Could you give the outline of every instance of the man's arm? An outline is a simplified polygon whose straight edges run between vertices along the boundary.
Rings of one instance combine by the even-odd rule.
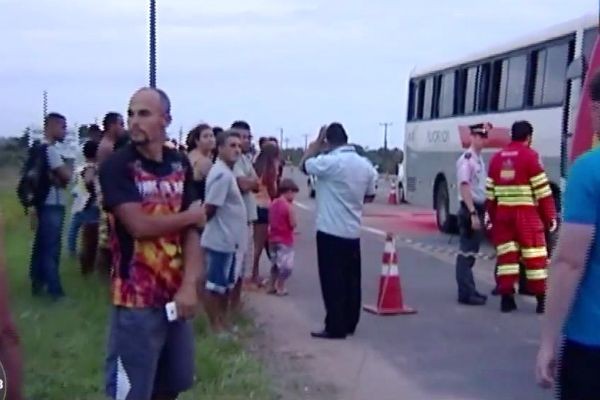
[[[300,170],[306,174],[311,176],[311,173],[307,171],[306,166],[306,161],[318,155],[324,146],[325,142],[325,137],[327,126],[325,125],[320,128],[319,134],[316,140],[310,143],[299,163]]]
[[[68,165],[64,162],[62,157],[58,151],[54,146],[47,146],[47,157],[49,166],[55,178],[55,182],[58,186],[62,187],[66,187],[70,181],[72,177],[72,172]]]
[[[550,274],[546,303],[546,309],[542,321],[541,341],[536,372],[541,383],[546,386],[550,385],[554,380],[553,362],[564,325],[576,295],[577,289],[584,274],[588,255],[596,233],[595,225],[597,220],[598,184],[591,174],[593,168],[584,160],[575,163],[570,173],[565,193],[564,222],[561,228],[559,241],[554,261],[549,268]]]
[[[114,149],[114,144],[108,142],[104,140],[102,140],[99,145],[99,146],[97,154],[97,162],[99,165],[102,163],[113,153]]]
[[[374,167],[371,166],[370,162],[368,162],[371,169],[371,173],[368,186],[367,191],[364,198],[364,202],[367,203],[371,203],[374,201],[376,194],[376,183],[378,178],[378,174]]]
[[[183,248],[184,262],[184,272],[183,285],[192,285],[195,289],[199,281],[204,272],[204,267],[200,244],[200,236],[197,229],[193,228],[188,228],[184,236]]]
[[[216,214],[218,207],[222,207],[225,202],[231,184],[230,177],[226,174],[222,172],[214,173],[210,172],[206,184],[205,207],[207,220],[211,220]]]
[[[243,160],[238,160],[234,167],[234,174],[236,177],[237,183],[241,192],[243,193],[254,192],[259,190],[259,185],[258,178],[255,171],[251,166],[249,171],[245,171],[243,164]]]
[[[137,239],[154,238],[178,232],[191,225],[202,224],[204,217],[204,210],[197,204],[180,213],[168,215],[148,215],[141,207],[141,198],[127,165],[119,159],[110,159],[100,168],[100,182],[105,208],[114,213],[115,217],[121,222],[130,235]]]

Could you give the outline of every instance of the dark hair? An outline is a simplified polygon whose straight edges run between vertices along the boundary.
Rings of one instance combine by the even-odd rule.
[[[103,120],[103,125],[104,131],[108,131],[112,125],[117,123],[119,119],[122,119],[122,115],[116,112],[108,112],[105,116]]]
[[[600,71],[598,71],[593,77],[590,82],[589,85],[590,97],[592,101],[596,102],[600,101]]]
[[[279,196],[280,195],[290,192],[298,193],[299,192],[299,188],[295,182],[291,179],[289,178],[285,178],[280,181],[278,192],[279,192]]]
[[[96,158],[98,147],[98,143],[94,141],[90,140],[89,140],[87,141],[86,141],[83,147],[83,156],[87,159],[92,159]]]
[[[48,114],[47,114],[44,120],[44,123],[46,127],[51,121],[66,121],[66,119],[63,115],[56,112],[52,112]]]
[[[250,125],[245,121],[239,120],[234,122],[233,122],[231,126],[231,129],[241,129],[250,131],[251,130]]]
[[[193,128],[188,134],[186,141],[186,144],[189,152],[190,151],[195,150],[197,146],[196,143],[199,139],[203,130],[211,129],[210,125],[203,123],[202,123]]]
[[[215,136],[225,131],[224,130],[222,127],[216,126],[214,127],[213,128],[213,132]]]
[[[512,125],[511,134],[511,140],[518,142],[522,142],[528,139],[533,133],[533,128],[531,124],[527,121],[521,120],[523,121],[517,121]]]
[[[341,123],[335,122],[327,126],[326,133],[326,139],[328,143],[334,146],[345,145],[348,141],[348,137],[344,128]]]
[[[266,143],[269,139],[267,137],[260,137],[258,143],[260,148],[261,147],[265,144],[265,141]]]
[[[269,174],[276,173],[276,161],[278,157],[278,147],[270,143],[266,143],[261,151],[257,157],[254,164],[254,168],[256,172],[259,177],[266,176],[268,177]]]
[[[234,137],[240,139],[241,139],[241,135],[237,132],[232,130],[226,130],[228,131],[224,131],[217,135],[216,140],[216,147],[218,148],[224,146],[228,138]]]
[[[273,136],[269,137],[266,139],[269,141],[276,142],[274,143],[279,144],[279,142],[277,138]]]
[[[97,124],[91,124],[90,126],[89,124],[88,131],[89,133],[93,134],[103,132]]]

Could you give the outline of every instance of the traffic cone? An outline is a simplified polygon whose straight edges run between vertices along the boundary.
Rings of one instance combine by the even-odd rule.
[[[394,205],[398,204],[397,199],[397,193],[395,185],[393,180],[391,180],[390,183],[390,190],[388,198],[388,204],[390,204]]]
[[[382,272],[380,278],[378,299],[376,305],[362,305],[365,311],[379,315],[417,314],[415,309],[405,306],[403,302],[402,290],[398,268],[398,261],[395,246],[395,241],[392,234],[387,233],[382,262]]]

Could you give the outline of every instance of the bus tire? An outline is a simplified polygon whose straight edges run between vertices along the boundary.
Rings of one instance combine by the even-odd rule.
[[[438,228],[441,232],[451,234],[458,231],[457,217],[451,214],[449,208],[449,195],[446,180],[442,177],[438,182],[435,188],[434,205],[436,212],[436,220]]]

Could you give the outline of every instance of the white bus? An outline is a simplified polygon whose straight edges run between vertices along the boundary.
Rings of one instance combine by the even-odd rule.
[[[585,70],[585,60],[589,60],[597,35],[598,15],[590,15],[551,28],[524,38],[454,62],[414,71],[410,76],[407,121],[405,133],[405,176],[403,185],[407,202],[415,205],[435,208],[439,230],[450,233],[456,230],[456,213],[459,208],[455,166],[458,157],[469,145],[469,125],[489,121],[494,127],[483,155],[487,164],[490,155],[510,140],[509,130],[513,122],[524,119],[532,123],[534,130],[533,146],[540,154],[557,200],[560,194],[561,171],[567,156],[561,149],[569,147],[568,134],[582,85],[582,77],[567,79],[567,72],[574,68],[576,62],[581,64],[580,70]]]

